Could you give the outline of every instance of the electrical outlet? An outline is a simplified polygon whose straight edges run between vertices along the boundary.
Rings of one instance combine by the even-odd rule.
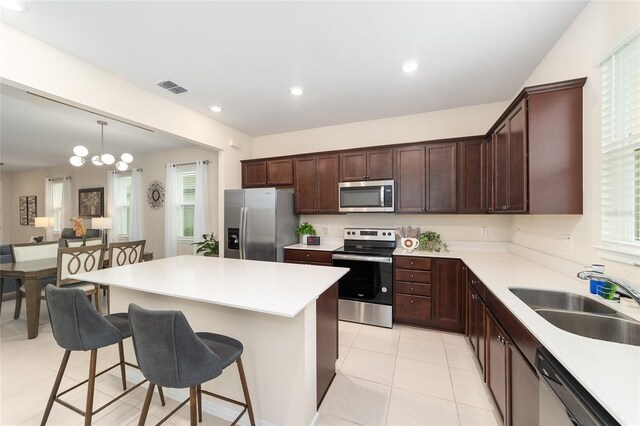
[[[323,227],[323,233],[324,235],[328,235],[329,233],[329,229],[328,225],[325,224]]]
[[[488,231],[487,227],[482,226],[480,230],[480,236],[483,237],[487,237],[488,235]]]
[[[573,251],[572,236],[570,235],[563,235],[563,250],[567,252],[571,252]]]

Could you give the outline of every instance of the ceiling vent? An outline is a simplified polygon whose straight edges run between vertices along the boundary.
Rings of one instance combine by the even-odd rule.
[[[165,80],[167,81],[162,81],[156,84],[159,86],[175,94],[180,94],[184,93],[189,92],[189,90],[185,88],[170,80]]]

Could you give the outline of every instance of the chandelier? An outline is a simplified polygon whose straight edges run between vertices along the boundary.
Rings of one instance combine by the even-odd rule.
[[[114,156],[108,153],[105,153],[104,146],[104,126],[108,125],[108,123],[99,119],[97,122],[101,127],[101,148],[100,155],[94,155],[90,158],[92,163],[97,166],[102,166],[103,164],[110,165],[115,164],[116,169],[120,171],[126,171],[128,168],[128,164],[133,161],[133,156],[128,153],[121,154],[120,158],[117,162]],[[85,165],[85,158],[90,154],[87,148],[81,145],[78,145],[73,148],[73,155],[69,160],[72,165],[78,167]]]

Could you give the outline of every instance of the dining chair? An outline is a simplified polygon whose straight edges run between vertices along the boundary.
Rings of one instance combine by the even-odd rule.
[[[94,415],[140,386],[147,380],[143,380],[127,389],[126,372],[125,366],[138,368],[136,365],[126,362],[124,357],[123,340],[131,336],[127,313],[120,313],[104,316],[100,315],[87,299],[80,289],[59,288],[49,284],[45,289],[49,317],[54,338],[57,344],[65,350],[40,426],[45,426],[54,403],[57,402],[85,417],[84,425],[90,425]],[[58,393],[70,355],[74,351],[90,351],[89,370],[89,375],[88,379],[70,388]],[[96,378],[110,370],[120,367],[122,386],[124,391],[100,407],[94,409],[94,398]],[[119,362],[100,372],[96,372],[98,350],[118,343],[119,357]],[[61,397],[88,382],[86,402],[84,411],[61,399]],[[162,388],[158,388],[161,404],[165,405]]]
[[[109,268],[131,264],[139,263],[143,261],[144,249],[146,244],[146,240],[138,240],[135,241],[111,243],[109,246],[108,266]],[[108,285],[101,284],[99,289],[102,289],[107,301],[107,312],[110,313],[110,289]]]
[[[135,304],[130,304],[128,313],[135,354],[141,371],[149,382],[149,386],[138,425],[144,426],[155,386],[175,388],[189,388],[189,397],[158,423],[163,423],[188,402],[190,406],[190,424],[193,426],[202,421],[202,393],[237,405],[243,408],[231,425],[235,425],[244,414],[248,413],[251,426],[255,426],[255,420],[241,357],[243,350],[242,342],[228,336],[205,332],[194,332],[183,313],[179,311],[159,311],[147,310]],[[239,401],[200,389],[202,384],[221,375],[224,369],[234,363],[237,365],[245,402]]]
[[[50,242],[10,244],[10,249],[12,262],[21,262],[34,261],[48,259],[55,259],[57,255],[58,243],[54,241]],[[22,303],[22,299],[25,295],[24,283],[20,279],[16,279],[16,301],[14,313],[14,319],[18,319],[20,316]],[[47,283],[55,281],[53,275],[52,277],[43,279],[43,289]],[[44,297],[44,292],[42,292],[40,297]]]
[[[101,237],[97,237],[99,238],[87,238],[86,241],[86,246],[99,245],[103,244],[103,241]],[[82,240],[74,240],[70,241],[65,239],[66,247],[81,247],[82,245]]]
[[[106,246],[102,244],[98,245],[90,245],[83,247],[78,247],[58,248],[56,286],[70,288],[78,288],[83,290],[87,296],[93,296],[96,309],[101,313],[101,309],[98,294],[99,284],[86,282],[70,278],[71,275],[98,270],[102,269],[103,265]]]

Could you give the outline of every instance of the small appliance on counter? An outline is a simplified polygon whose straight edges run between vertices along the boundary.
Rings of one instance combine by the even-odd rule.
[[[349,321],[391,328],[392,324],[393,281],[392,264],[392,256],[396,246],[396,237],[394,229],[354,228],[345,228],[344,233],[344,247],[334,251],[332,257],[334,266],[350,268],[349,272],[339,280],[339,300],[338,313],[339,319]]]
[[[295,231],[299,221],[297,215],[293,214],[293,192],[286,190],[277,190],[273,188],[258,188],[254,189],[225,190],[225,211],[224,257],[229,258],[282,262],[284,255],[283,247],[297,242],[298,238]]]

